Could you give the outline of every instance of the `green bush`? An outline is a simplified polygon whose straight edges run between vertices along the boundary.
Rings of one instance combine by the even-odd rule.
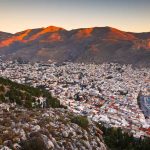
[[[5,102],[5,98],[3,94],[0,94],[0,101]]]
[[[56,108],[57,108],[61,107],[60,102],[58,99],[54,98],[50,98],[48,97],[46,101],[46,105],[49,109],[49,107]]]
[[[149,150],[150,148],[150,138],[148,137],[143,138],[145,139],[139,138],[134,138],[132,134],[130,134],[127,132],[123,132],[121,128],[106,128],[105,126],[97,124],[97,125],[103,132],[103,134],[104,140],[107,146],[112,150]]]
[[[0,92],[5,92],[5,89],[3,85],[0,85]]]
[[[45,143],[44,142],[41,137],[33,137],[28,140],[24,141],[21,143],[22,149],[23,150],[48,150],[46,147]]]
[[[87,128],[89,124],[89,122],[87,118],[88,117],[82,116],[76,116],[72,118],[71,121],[71,122],[76,124],[83,128]]]
[[[5,97],[7,97],[8,101],[12,103],[16,102],[19,106],[20,105],[24,106],[28,108],[32,108],[32,103],[36,102],[35,101],[35,97],[39,97],[41,96],[45,98],[46,98],[46,103],[44,107],[48,107],[47,108],[51,107],[55,108],[59,108],[63,107],[63,108],[65,107],[61,105],[59,100],[58,99],[51,96],[51,93],[50,93],[46,90],[42,88],[37,88],[27,85],[19,84],[8,79],[3,79],[5,78],[0,77],[0,91],[5,91],[4,85],[5,86],[7,86],[7,90],[8,89],[6,93],[1,93],[4,94],[0,96],[0,101],[5,101]],[[36,105],[35,107],[40,108],[40,105]]]

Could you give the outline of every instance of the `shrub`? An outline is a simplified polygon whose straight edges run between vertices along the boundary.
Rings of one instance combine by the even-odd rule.
[[[32,108],[32,103],[36,102],[35,101],[35,97],[39,97],[41,96],[45,98],[46,98],[46,104],[43,106],[49,108],[49,107],[58,108],[66,108],[65,106],[61,105],[59,100],[58,99],[51,96],[51,92],[50,94],[49,91],[45,90],[46,89],[37,88],[27,85],[19,84],[11,81],[11,80],[0,77],[0,90],[1,94],[0,97],[0,101],[5,102],[9,101],[10,103],[14,103],[15,101],[18,105],[25,106],[27,108]],[[5,93],[1,91],[5,91],[5,85],[7,88],[7,92]],[[39,105],[34,106],[37,108],[38,108],[42,107]],[[7,99],[7,100],[4,99],[8,98]]]
[[[140,138],[138,139],[139,138],[134,138],[133,135],[126,132],[123,132],[121,128],[116,128],[110,127],[112,128],[106,128],[106,127],[102,125],[98,125],[98,124],[96,125],[103,131],[103,135],[104,139],[105,142],[108,147],[109,148],[113,150],[149,150],[150,148],[150,138],[148,137],[143,138],[145,139]]]
[[[3,85],[1,85],[0,88],[0,92],[5,92],[5,89]]]
[[[60,101],[58,99],[54,98],[47,98],[46,103],[46,105],[49,109],[49,107],[56,108],[60,108],[61,104],[60,106]]]
[[[32,108],[32,101],[30,100],[26,100],[24,106],[27,108]]]
[[[33,137],[28,140],[22,142],[21,145],[23,150],[47,150],[46,146],[44,142],[41,137]]]
[[[71,121],[71,122],[76,124],[83,128],[87,128],[89,124],[89,122],[87,118],[88,117],[82,116],[76,116],[72,118]]]
[[[3,94],[0,94],[0,101],[5,102],[5,98]]]

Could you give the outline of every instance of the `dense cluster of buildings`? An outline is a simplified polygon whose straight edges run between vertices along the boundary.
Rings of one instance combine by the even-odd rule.
[[[85,115],[100,123],[102,123],[108,126],[116,127],[120,127],[133,133],[135,137],[146,136],[150,136],[150,116],[145,117],[143,112],[139,107],[137,99],[140,93],[147,96],[150,96],[150,68],[134,68],[130,65],[123,65],[112,63],[107,64],[107,63],[98,65],[94,64],[89,64],[67,63],[59,64],[55,63],[49,64],[33,63],[21,63],[9,61],[1,61],[0,66],[0,76],[6,77],[10,79],[19,83],[23,83],[30,84],[36,87],[46,88],[48,90],[64,104],[68,106],[71,111]],[[150,104],[146,103],[148,106]]]

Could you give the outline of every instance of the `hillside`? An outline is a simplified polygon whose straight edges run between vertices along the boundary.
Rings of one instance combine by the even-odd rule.
[[[66,61],[79,62],[87,62],[85,63],[93,62],[97,63],[110,62],[127,63],[135,65],[139,65],[150,66],[150,33],[132,33],[121,31],[117,29],[109,27],[103,27],[85,28],[68,31],[62,28],[53,26],[50,26],[45,28],[31,29],[26,30],[12,35],[4,38],[0,38],[0,55],[5,55],[4,59],[5,58],[9,59],[20,58],[35,61],[39,60],[46,61],[50,60],[60,62]],[[0,33],[0,37],[4,37],[2,33]]]
[[[148,137],[136,139],[132,135],[127,132],[123,132],[120,128],[107,128],[91,120],[84,116],[79,115],[71,112],[65,106],[61,105],[59,101],[51,96],[48,92],[42,89],[32,87],[16,83],[4,78],[0,78],[0,149],[3,150],[63,150],[75,150],[73,149],[82,150],[105,150],[109,148],[112,149],[118,149],[149,150],[150,146],[150,140]]]
[[[43,89],[40,89],[32,87],[25,85],[20,84],[13,82],[8,79],[3,79],[5,78],[0,77],[0,99],[2,102],[9,103],[15,103],[21,106],[28,108],[47,108],[51,107],[56,108],[63,107],[65,106],[61,106],[60,101],[55,98],[53,98],[49,92]]]
[[[74,114],[68,110],[63,108],[59,103],[58,100],[50,96],[46,91],[28,86],[15,83],[7,79],[0,78],[0,139],[0,150],[18,150],[16,149],[24,150],[72,150],[76,149],[85,150],[91,150],[95,149],[100,150],[107,150],[103,140],[102,131],[98,128],[94,122],[92,122],[85,117]],[[43,109],[42,105],[39,101],[37,105],[31,106],[30,101],[34,98],[38,98],[41,97],[47,97],[49,104]],[[25,97],[28,95],[28,98]],[[53,108],[58,107],[60,108]],[[35,99],[34,102],[35,105]]]

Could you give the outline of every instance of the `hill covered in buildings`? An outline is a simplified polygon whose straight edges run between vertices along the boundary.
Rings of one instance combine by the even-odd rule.
[[[123,132],[120,128],[107,128],[104,126],[92,121],[85,116],[83,116],[70,112],[65,106],[61,105],[59,100],[51,96],[51,94],[44,89],[36,88],[26,85],[19,84],[11,81],[9,79],[5,79],[1,77],[0,80],[0,149],[3,150],[19,149],[22,150],[58,150],[62,149],[67,150],[75,150],[73,149],[82,150],[95,150],[117,149],[148,150],[150,147],[150,142],[149,138],[141,139],[135,139],[132,135],[127,132]]]

